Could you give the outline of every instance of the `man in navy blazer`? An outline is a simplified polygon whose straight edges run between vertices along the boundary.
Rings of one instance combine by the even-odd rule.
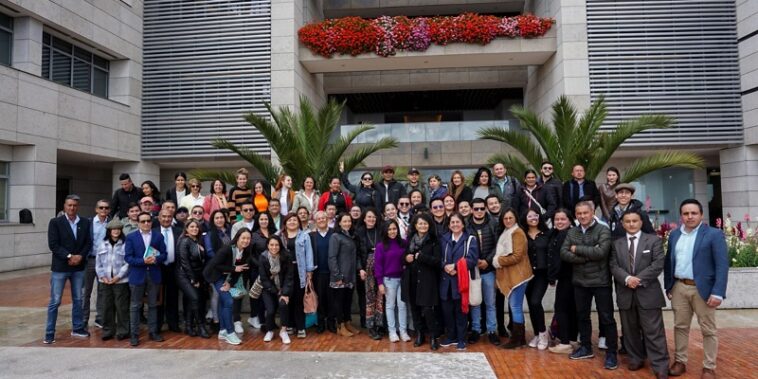
[[[80,197],[74,194],[66,196],[64,204],[64,214],[50,220],[48,227],[48,244],[52,253],[51,272],[51,298],[48,306],[45,336],[43,342],[47,344],[55,343],[55,329],[59,307],[66,280],[71,281],[72,313],[72,336],[85,338],[90,336],[83,322],[82,301],[82,291],[88,255],[92,247],[91,230],[91,224],[89,220],[78,215]]]
[[[125,246],[125,259],[129,266],[129,282],[131,295],[130,310],[131,337],[130,341],[132,346],[137,346],[139,342],[139,334],[140,316],[143,296],[146,290],[148,294],[148,326],[150,339],[157,342],[165,341],[159,333],[157,318],[157,301],[161,280],[161,265],[167,258],[167,252],[163,237],[160,232],[152,229],[152,215],[148,212],[143,212],[138,215],[138,231],[127,235]],[[148,246],[155,250],[158,255],[145,257],[145,253]]]
[[[722,231],[702,223],[703,213],[702,205],[696,199],[687,199],[680,204],[680,212],[683,222],[681,227],[670,234],[664,269],[664,287],[674,311],[675,331],[675,362],[669,370],[669,376],[680,376],[686,371],[688,339],[690,326],[693,313],[697,315],[703,338],[704,359],[702,378],[714,378],[718,346],[715,310],[722,302],[726,294],[729,263],[726,242]]]

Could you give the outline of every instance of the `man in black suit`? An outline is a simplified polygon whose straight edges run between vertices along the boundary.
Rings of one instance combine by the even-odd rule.
[[[166,244],[167,258],[165,262],[161,265],[162,287],[162,304],[158,306],[158,330],[162,329],[164,321],[168,324],[169,330],[175,332],[181,332],[179,325],[178,297],[178,288],[175,275],[176,271],[176,259],[178,255],[176,248],[179,239],[183,231],[181,228],[172,225],[174,218],[173,212],[167,209],[162,209],[158,215],[159,226],[153,229],[162,235]]]
[[[625,237],[615,239],[609,264],[616,284],[617,303],[621,319],[624,343],[629,355],[629,371],[640,370],[644,366],[645,356],[649,357],[651,365],[656,377],[667,377],[669,360],[662,314],[662,309],[666,304],[661,286],[658,278],[663,271],[665,259],[662,242],[656,235],[642,232],[643,216],[638,209],[629,209],[622,216],[623,227],[626,231]]]
[[[72,194],[65,198],[64,207],[64,214],[50,220],[48,227],[48,244],[52,254],[51,273],[51,296],[48,308],[44,344],[51,344],[55,342],[55,330],[59,306],[66,281],[69,280],[71,284],[72,310],[72,336],[86,338],[90,335],[83,322],[82,301],[82,291],[88,255],[92,247],[91,224],[89,220],[78,215],[80,197]]]

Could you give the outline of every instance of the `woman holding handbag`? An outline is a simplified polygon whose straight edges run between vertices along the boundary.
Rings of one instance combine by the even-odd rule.
[[[448,227],[450,232],[443,236],[441,242],[442,255],[441,266],[442,270],[439,291],[446,332],[446,337],[441,346],[446,347],[456,344],[458,350],[465,350],[466,346],[465,335],[466,331],[468,307],[468,288],[469,272],[473,271],[478,259],[479,253],[476,238],[464,230],[464,218],[458,213],[454,213],[449,216]]]
[[[312,273],[315,269],[313,261],[313,252],[309,234],[300,228],[300,222],[295,212],[292,212],[283,219],[283,228],[280,235],[283,249],[292,261],[293,271],[298,275],[293,275],[293,281],[292,292],[288,304],[289,319],[288,327],[288,331],[293,331],[297,330],[297,338],[306,338],[305,323],[305,315],[303,305],[304,292],[307,281],[311,281]]]
[[[259,259],[260,274],[259,279],[262,287],[261,296],[265,305],[265,321],[264,328],[266,332],[263,342],[270,342],[273,338],[276,327],[274,318],[278,309],[280,320],[282,325],[279,334],[283,344],[287,344],[291,342],[286,329],[289,313],[288,309],[291,297],[293,286],[294,269],[291,264],[292,259],[282,248],[282,243],[278,236],[272,236],[267,239],[267,250],[262,253]]]
[[[512,335],[508,342],[500,347],[506,349],[514,349],[526,345],[525,336],[525,322],[523,310],[523,301],[528,281],[533,277],[532,270],[527,253],[527,239],[525,233],[518,225],[516,212],[513,208],[509,208],[503,212],[501,220],[503,232],[499,237],[493,262],[493,266],[497,269],[496,274],[498,288],[508,300],[512,313],[513,324]]]
[[[396,220],[390,220],[382,227],[381,242],[376,244],[375,253],[374,276],[378,285],[379,294],[386,296],[386,309],[387,323],[390,342],[397,342],[401,339],[405,342],[412,340],[407,332],[407,311],[405,302],[401,298],[400,284],[403,273],[403,259],[406,249],[405,241],[400,236],[399,226]],[[395,314],[396,309],[398,314]]]
[[[524,183],[521,189],[518,200],[518,215],[519,219],[523,219],[529,210],[534,210],[541,218],[542,222],[552,229],[552,218],[558,206],[558,199],[556,199],[554,193],[543,188],[543,186],[537,182],[537,173],[533,170],[526,170],[524,178]]]
[[[233,321],[233,306],[234,300],[229,290],[236,285],[237,280],[242,280],[241,276],[247,271],[250,265],[249,259],[251,255],[248,248],[251,242],[251,232],[244,227],[235,237],[230,245],[223,246],[213,257],[204,269],[203,274],[206,280],[214,285],[219,297],[219,307],[218,311],[220,323],[218,339],[233,345],[239,345],[241,341],[235,332]]]

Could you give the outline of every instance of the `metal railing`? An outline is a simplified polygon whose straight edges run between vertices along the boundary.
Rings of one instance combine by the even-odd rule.
[[[509,120],[487,120],[482,121],[440,122],[402,123],[374,124],[375,128],[360,135],[352,142],[357,143],[373,143],[384,137],[395,137],[400,143],[419,142],[462,141],[478,140],[478,131],[483,128],[496,127],[509,128]],[[345,136],[353,130],[364,125],[358,124],[341,125],[340,135]]]

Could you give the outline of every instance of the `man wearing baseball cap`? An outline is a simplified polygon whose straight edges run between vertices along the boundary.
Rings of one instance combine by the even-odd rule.
[[[374,183],[374,186],[379,194],[380,202],[384,207],[384,204],[391,202],[396,205],[397,205],[398,200],[401,196],[406,194],[404,186],[399,182],[397,182],[394,178],[395,171],[393,166],[389,165],[382,166],[382,176],[383,180],[379,183]]]
[[[610,219],[608,223],[611,230],[612,239],[620,238],[625,236],[626,232],[623,227],[622,216],[626,211],[631,210],[639,211],[642,216],[642,226],[641,231],[645,233],[656,233],[652,225],[647,214],[643,209],[643,203],[637,199],[633,199],[635,188],[632,184],[626,183],[619,183],[614,189],[616,196],[617,203],[612,209],[610,213]]]
[[[426,185],[423,181],[419,181],[420,175],[420,171],[416,168],[411,168],[408,172],[407,176],[408,182],[404,185],[405,193],[409,195],[411,191],[416,190],[420,190],[425,200],[427,200],[429,196]]]

